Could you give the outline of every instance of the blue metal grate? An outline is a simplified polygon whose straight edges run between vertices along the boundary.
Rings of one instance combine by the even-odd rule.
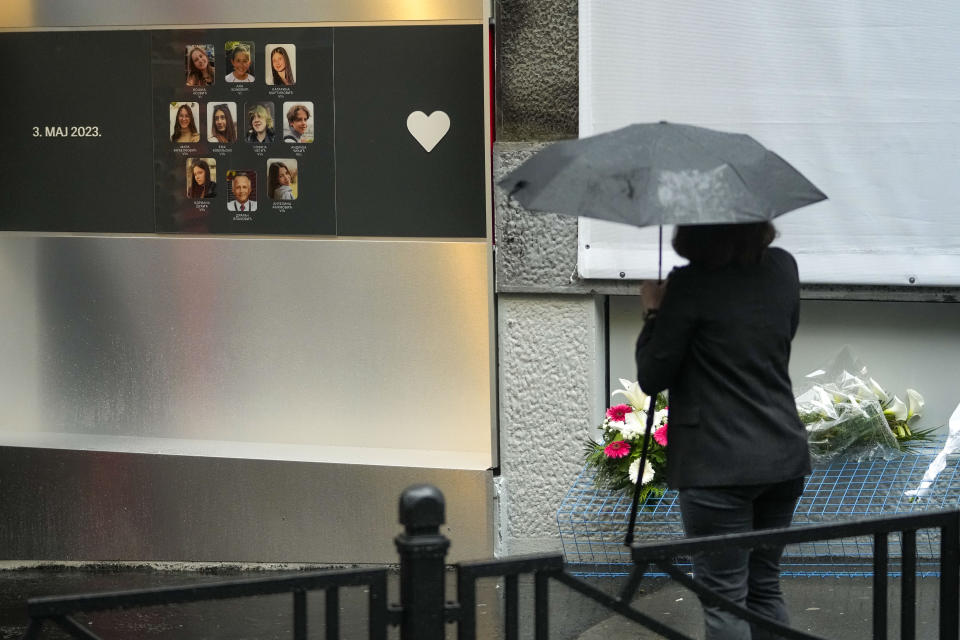
[[[794,526],[883,516],[918,511],[955,508],[960,504],[960,455],[951,455],[927,497],[911,498],[903,492],[917,487],[926,469],[944,444],[940,442],[891,460],[845,461],[814,467],[794,514]],[[566,560],[575,574],[588,576],[620,576],[629,574],[631,556],[623,541],[629,517],[630,496],[599,489],[593,485],[593,472],[584,467],[557,510],[557,522]],[[867,537],[814,542],[788,546],[784,554],[783,574],[796,576],[872,576],[873,539]],[[676,491],[669,491],[661,498],[648,499],[638,514],[635,538],[638,542],[666,541],[682,537],[683,533]],[[917,531],[918,576],[937,576],[939,567],[939,538],[936,530]],[[891,575],[899,575],[900,535],[891,535],[889,543]]]

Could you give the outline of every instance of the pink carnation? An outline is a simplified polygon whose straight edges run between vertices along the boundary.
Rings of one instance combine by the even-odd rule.
[[[656,430],[653,435],[654,440],[658,443],[663,446],[667,446],[667,429],[668,425],[666,422],[664,425]]]
[[[621,440],[612,442],[604,448],[604,452],[607,457],[617,459],[629,455],[630,451],[630,446],[626,441]]]
[[[606,417],[614,421],[624,422],[626,413],[631,413],[633,410],[631,406],[627,404],[621,404],[610,407],[606,412]]]

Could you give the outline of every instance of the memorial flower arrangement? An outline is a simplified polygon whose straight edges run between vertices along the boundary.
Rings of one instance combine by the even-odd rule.
[[[923,412],[924,397],[914,389],[906,389],[906,401],[887,392],[868,372],[866,366],[854,358],[845,347],[825,369],[819,369],[807,375],[804,381],[805,391],[795,398],[802,423],[806,426],[811,454],[816,461],[826,461],[842,455],[862,459],[887,456],[909,450],[918,443],[931,441],[936,428],[918,429],[914,424]]]
[[[653,427],[649,444],[646,463],[641,473],[640,462],[650,397],[642,391],[637,382],[619,379],[623,388],[613,392],[612,397],[623,395],[626,402],[609,407],[600,426],[600,442],[589,436],[585,443],[585,462],[595,473],[594,483],[599,487],[616,491],[632,492],[638,480],[641,484],[640,502],[651,496],[662,496],[666,488],[665,475],[667,436],[667,397],[661,392],[656,399]]]

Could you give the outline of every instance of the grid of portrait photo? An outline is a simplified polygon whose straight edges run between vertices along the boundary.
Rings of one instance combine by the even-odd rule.
[[[298,198],[300,185],[299,176],[299,160],[295,158],[271,158],[266,161],[265,170],[255,168],[233,169],[226,171],[227,187],[226,185],[227,211],[255,211],[258,198],[256,185],[258,174],[267,176],[266,198],[273,201],[293,201]],[[214,198],[218,197],[217,176],[218,159],[211,157],[189,157],[185,162],[184,183],[182,188],[187,198],[197,200]],[[245,176],[250,183],[238,194],[232,180],[238,176]],[[252,201],[253,207],[243,206],[248,200]],[[239,202],[240,208],[236,206],[235,202]]]
[[[296,45],[291,43],[256,43],[250,40],[227,40],[221,44],[205,43],[188,43],[183,46],[184,64],[184,92],[197,98],[170,102],[168,137],[184,179],[174,190],[195,208],[207,210],[212,203],[216,209],[231,212],[233,220],[252,220],[255,213],[267,203],[294,203],[300,195],[302,159],[288,156],[304,154],[304,148],[291,145],[307,145],[315,142],[314,101],[295,99],[298,66]],[[268,153],[267,149],[279,151],[284,148],[290,153]],[[280,211],[287,205],[277,204],[274,209]]]
[[[206,103],[192,102],[171,102],[169,113],[169,138],[172,144],[187,144],[196,143],[203,139],[211,143],[230,145],[239,142],[258,144],[270,144],[276,142],[291,144],[308,144],[314,141],[313,101],[252,101],[244,102],[212,100]]]

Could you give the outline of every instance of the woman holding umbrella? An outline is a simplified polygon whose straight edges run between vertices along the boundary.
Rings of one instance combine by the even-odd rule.
[[[669,389],[667,480],[678,491],[685,530],[691,537],[787,526],[810,466],[805,433],[796,411],[788,371],[790,344],[798,322],[799,288],[796,262],[788,252],[768,246],[776,234],[769,220],[828,197],[787,162],[748,135],[662,121],[631,125],[617,130],[549,146],[516,169],[499,183],[527,209],[605,220],[639,226],[678,225],[673,248],[691,263],[673,271],[665,285],[646,283],[641,292],[648,315],[636,349],[639,385],[650,395]],[[779,586],[780,549],[730,550],[694,558],[695,576],[709,588],[752,611],[786,624],[788,617]],[[770,637],[769,631],[712,606],[704,606],[708,639],[752,639]],[[625,543],[632,544],[639,489],[638,482]],[[648,410],[647,439],[655,411]],[[644,446],[640,467],[647,458]]]
[[[674,270],[663,285],[646,282],[641,290],[646,320],[636,346],[638,383],[650,395],[669,388],[668,484],[678,490],[684,528],[687,536],[707,536],[789,526],[810,465],[805,431],[797,415],[788,368],[792,340],[797,328],[799,309],[799,285],[796,261],[786,250],[767,247],[777,233],[770,222],[678,226],[672,243],[676,252],[691,264]],[[694,557],[694,576],[707,587],[754,612],[788,624],[788,616],[779,583],[779,564],[783,549],[730,549]],[[707,640],[774,637],[766,631],[716,607],[704,604]]]

